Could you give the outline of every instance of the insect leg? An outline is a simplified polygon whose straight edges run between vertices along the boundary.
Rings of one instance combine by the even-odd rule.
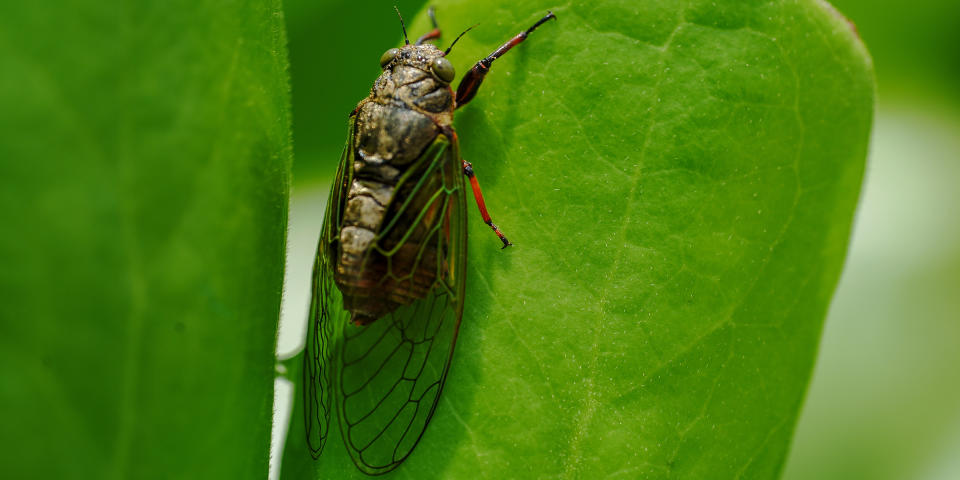
[[[528,29],[519,33],[485,58],[477,62],[472,69],[465,74],[458,86],[456,94],[456,99],[457,109],[468,103],[475,95],[486,74],[487,74],[494,60],[503,55],[512,48],[525,40],[530,33],[547,21],[556,17],[553,13],[548,11],[547,15],[538,21]]]
[[[461,158],[464,175],[468,178],[479,210],[483,220],[496,234],[503,244],[502,249],[513,245],[493,222],[487,210],[482,192],[478,181],[472,168],[472,164]],[[455,146],[459,144],[458,138],[454,129],[448,125],[441,127],[442,134],[451,140]]]
[[[430,6],[428,10],[428,14],[431,20],[433,27],[431,31],[419,37],[415,43],[415,45],[420,45],[426,41],[439,38],[441,35],[441,31],[438,26],[435,16],[434,7]]]
[[[494,232],[499,238],[504,245],[500,248],[504,248],[513,245],[493,222],[486,208],[485,203],[481,189],[470,162],[463,160],[463,167],[464,175],[469,179],[474,196],[484,222],[491,227]]]

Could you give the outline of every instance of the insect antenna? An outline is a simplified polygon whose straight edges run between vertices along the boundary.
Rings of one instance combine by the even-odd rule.
[[[443,55],[445,56],[450,53],[450,52],[453,47],[461,37],[462,37],[468,32],[474,28],[479,25],[479,23],[473,25],[465,30],[465,31],[458,35],[448,48],[444,51]]]
[[[400,17],[401,26],[403,31],[405,42],[406,45],[410,45],[410,42],[405,28],[405,24],[397,6],[395,4],[395,11],[397,12],[399,19]]]

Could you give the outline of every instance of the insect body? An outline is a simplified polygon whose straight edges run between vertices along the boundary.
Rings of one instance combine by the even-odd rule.
[[[330,195],[315,260],[304,370],[304,406],[308,444],[315,459],[320,455],[331,431],[331,418],[336,415],[339,433],[356,466],[367,474],[380,474],[394,469],[411,453],[433,415],[447,374],[463,309],[466,253],[466,201],[464,176],[468,179],[484,221],[500,239],[504,248],[511,244],[489,217],[471,164],[460,158],[458,140],[452,125],[454,110],[471,101],[494,60],[522,41],[537,27],[555,16],[549,14],[480,61],[463,77],[455,94],[449,85],[456,75],[444,52],[426,41],[440,37],[437,26],[412,44],[388,50],[381,58],[382,74],[376,79],[370,94],[351,114],[348,139]]]

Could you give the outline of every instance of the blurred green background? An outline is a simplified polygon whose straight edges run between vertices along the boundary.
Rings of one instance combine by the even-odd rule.
[[[960,285],[960,222],[956,221],[960,197],[956,186],[960,170],[960,2],[945,0],[892,1],[840,0],[831,2],[855,24],[873,56],[878,80],[878,108],[867,175],[846,267],[826,324],[819,359],[784,474],[785,479],[853,479],[960,478]],[[322,199],[323,186],[333,172],[343,144],[346,115],[368,91],[370,79],[377,74],[376,59],[356,52],[379,52],[395,44],[399,36],[393,16],[372,14],[361,23],[350,20],[354,9],[348,1],[286,1],[290,46],[295,154],[291,245],[311,242],[309,233],[320,225],[302,205]],[[279,352],[286,355],[296,350],[301,326],[281,332]],[[426,2],[414,0],[396,2],[401,11],[412,17]],[[286,304],[285,313],[296,318],[306,306]],[[307,275],[293,269],[287,278]],[[347,42],[350,48],[332,47]]]

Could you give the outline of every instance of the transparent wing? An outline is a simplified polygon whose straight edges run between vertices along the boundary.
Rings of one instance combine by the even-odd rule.
[[[334,346],[335,334],[350,315],[342,309],[342,298],[333,280],[334,251],[345,206],[345,196],[352,177],[352,170],[354,121],[351,117],[347,142],[329,196],[313,269],[311,295],[304,361],[302,390],[303,394],[305,422],[308,446],[314,459],[320,456],[328,437],[333,404]]]
[[[441,134],[398,182],[395,199],[389,206],[367,263],[388,266],[379,284],[389,291],[426,291],[426,296],[403,306],[366,326],[358,326],[346,321],[337,321],[340,328],[335,356],[335,395],[341,433],[350,455],[359,469],[369,474],[380,474],[392,470],[408,456],[421,438],[434,412],[449,369],[463,309],[466,250],[466,224],[464,182],[457,147]]]

